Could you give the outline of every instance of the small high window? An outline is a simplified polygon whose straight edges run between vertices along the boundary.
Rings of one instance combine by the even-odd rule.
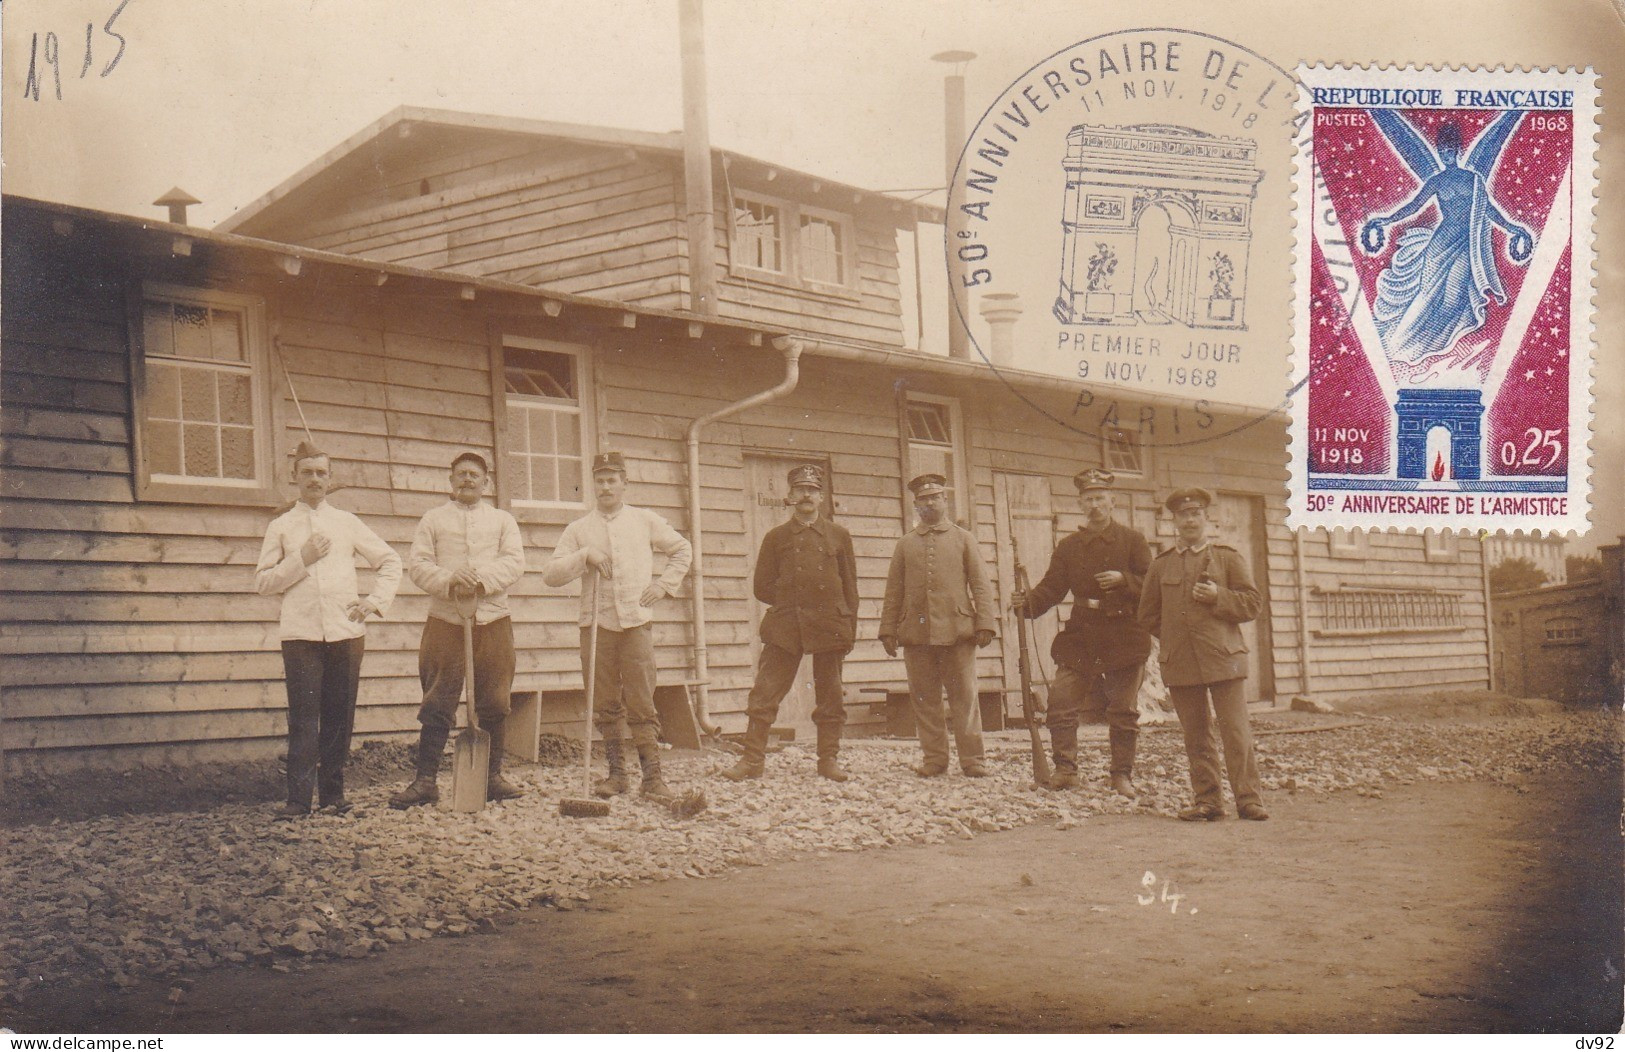
[[[502,483],[509,501],[516,505],[581,505],[586,488],[587,434],[583,355],[578,350],[510,337],[502,348],[507,437]]]

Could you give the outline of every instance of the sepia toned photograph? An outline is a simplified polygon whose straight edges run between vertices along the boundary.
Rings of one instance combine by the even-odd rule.
[[[1625,15],[1616,0],[1369,4],[938,0],[800,5],[764,0],[212,0],[10,0],[0,24],[0,1033],[22,1035],[400,1034],[1553,1035],[1601,1043],[1625,1025],[1625,766],[1625,214],[1616,83],[1625,82]]]

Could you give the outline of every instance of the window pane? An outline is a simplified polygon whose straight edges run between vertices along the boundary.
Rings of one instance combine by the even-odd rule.
[[[532,406],[527,413],[530,437],[530,451],[534,454],[555,452],[553,413]]]
[[[175,353],[179,356],[207,360],[213,357],[209,323],[209,313],[208,308],[184,304],[174,304]]]
[[[242,337],[242,319],[240,314],[234,311],[216,309],[212,311],[211,338],[213,355],[216,359],[232,361],[245,361],[245,356]]]
[[[559,453],[580,459],[581,447],[580,434],[581,416],[573,413],[556,413],[555,420]]]
[[[143,336],[144,350],[146,354],[174,355],[172,314],[171,307],[168,303],[150,301],[143,304]]]
[[[741,265],[777,272],[782,270],[780,221],[778,207],[761,202],[738,201],[734,208],[735,243],[733,247],[736,261]]]
[[[531,459],[531,478],[532,488],[531,499],[541,501],[553,501],[558,499],[554,462],[549,458],[537,457]]]
[[[215,396],[215,379],[212,371],[201,369],[180,369],[182,417],[189,421],[207,421],[212,423],[218,419]]]
[[[583,461],[578,457],[564,457],[557,460],[559,483],[560,499],[572,502],[579,502],[584,498],[581,484]]]
[[[181,472],[180,441],[180,425],[175,423],[149,421],[146,430],[146,454],[149,471],[153,473],[175,475]]]
[[[251,428],[233,427],[221,427],[220,433],[223,473],[224,477],[238,479],[253,479],[255,475],[253,432]]]
[[[174,366],[154,363],[147,366],[147,391],[146,400],[148,417],[175,420],[180,418],[180,400],[178,371]]]
[[[951,443],[951,430],[946,407],[937,404],[916,402],[909,404],[907,414],[910,430],[910,439],[938,443],[946,445]]]
[[[844,281],[844,271],[840,225],[830,220],[813,216],[803,216],[800,229],[800,254],[802,275],[807,278],[830,283],[840,283]]]
[[[183,428],[184,452],[182,474],[199,477],[219,477],[219,453],[217,428],[208,424],[185,424]]]
[[[504,348],[504,369],[506,390],[510,393],[575,401],[577,397],[576,360],[572,354],[509,346]]]
[[[219,402],[219,419],[224,423],[248,426],[252,424],[251,379],[246,373],[221,371],[217,374]]]
[[[949,450],[940,446],[911,443],[909,449],[911,474],[918,475],[928,473],[941,474],[952,482],[954,476],[951,470],[951,454]]]

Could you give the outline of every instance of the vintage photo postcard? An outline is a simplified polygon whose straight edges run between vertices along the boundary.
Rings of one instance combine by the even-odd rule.
[[[1625,24],[1612,0],[1298,3],[666,0],[8,0],[0,18],[0,1028],[8,1041],[209,1041],[208,1034],[485,1035],[801,1034],[1499,1036],[1611,1049],[1625,1003],[1620,710],[1625,706],[1625,147],[1620,130]]]

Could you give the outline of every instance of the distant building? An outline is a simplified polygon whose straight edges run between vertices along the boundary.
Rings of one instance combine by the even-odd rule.
[[[1625,617],[1621,617],[1625,578],[1621,557],[1621,542],[1600,548],[1603,574],[1572,583],[1491,596],[1495,688],[1510,695],[1547,697],[1573,704],[1607,704],[1618,708],[1625,700],[1625,688],[1620,684],[1625,671]]]
[[[1567,540],[1562,536],[1533,536],[1520,534],[1512,536],[1497,536],[1484,538],[1485,557],[1491,569],[1502,562],[1514,559],[1525,559],[1546,574],[1550,585],[1567,583]]]

